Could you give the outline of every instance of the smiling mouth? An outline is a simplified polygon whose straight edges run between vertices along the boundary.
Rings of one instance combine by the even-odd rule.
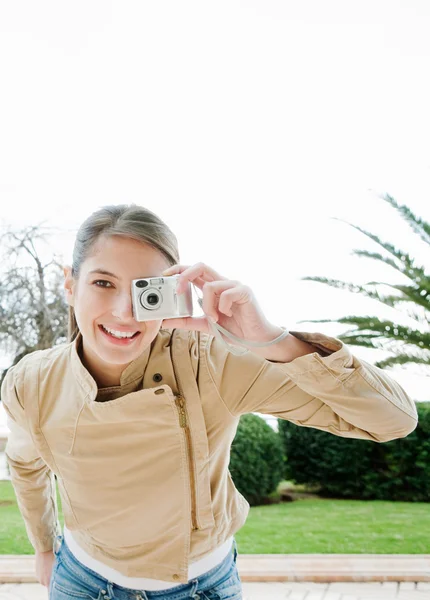
[[[132,332],[122,332],[114,329],[108,328],[103,325],[99,325],[99,329],[106,335],[113,339],[126,342],[135,339],[141,333],[140,331]]]

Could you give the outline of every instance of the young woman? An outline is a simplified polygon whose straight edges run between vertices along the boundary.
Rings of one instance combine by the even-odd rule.
[[[37,577],[54,599],[130,600],[173,599],[237,600],[242,597],[234,535],[246,521],[249,505],[236,489],[228,471],[230,452],[240,415],[251,412],[264,413],[346,437],[383,442],[408,435],[418,424],[415,404],[387,373],[355,357],[340,340],[320,334],[289,332],[271,322],[263,315],[249,286],[224,278],[206,264],[181,265],[175,235],[155,214],[137,205],[106,206],[89,217],[78,231],[71,268],[65,268],[65,290],[70,309],[70,343],[30,354],[9,370],[1,391],[11,430],[6,450],[13,484],[30,541],[35,548]],[[191,283],[202,291],[204,316],[137,321],[132,310],[131,287],[133,279],[179,275],[178,295]],[[242,340],[247,353],[233,353],[226,344],[227,338],[211,334],[216,326]],[[65,521],[63,533],[58,526],[54,474],[57,478]]]

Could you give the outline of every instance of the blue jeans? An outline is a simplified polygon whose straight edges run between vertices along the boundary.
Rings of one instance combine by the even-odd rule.
[[[49,600],[197,600],[242,600],[242,587],[236,564],[237,554],[236,542],[234,540],[233,549],[221,563],[199,577],[169,589],[153,591],[137,590],[123,587],[109,581],[77,560],[71,552],[62,536],[57,536],[61,544],[55,551],[55,558],[49,588]]]

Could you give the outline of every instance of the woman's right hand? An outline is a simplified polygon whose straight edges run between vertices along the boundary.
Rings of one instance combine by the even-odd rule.
[[[51,550],[44,552],[36,551],[35,555],[36,559],[36,575],[39,583],[47,587],[49,587],[53,565],[55,561],[55,553]]]

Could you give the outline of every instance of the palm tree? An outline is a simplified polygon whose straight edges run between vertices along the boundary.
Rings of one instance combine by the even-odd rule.
[[[305,321],[309,323],[335,322],[355,326],[337,337],[347,344],[365,347],[382,349],[392,351],[392,356],[374,363],[381,368],[397,364],[401,365],[411,363],[430,366],[430,332],[429,328],[430,306],[430,275],[406,251],[398,249],[390,243],[382,241],[378,236],[362,229],[354,224],[347,223],[371,239],[384,249],[388,255],[362,250],[354,250],[352,254],[382,262],[390,266],[409,280],[406,284],[394,284],[372,281],[361,285],[320,277],[305,277],[301,280],[320,282],[339,289],[343,289],[369,297],[397,310],[415,321],[415,325],[408,327],[387,319],[381,319],[375,316],[347,316],[336,319],[326,319]],[[400,205],[390,195],[386,194],[381,197],[395,209],[414,231],[425,243],[430,245],[430,224],[419,218],[406,206]],[[397,292],[391,295],[384,295],[378,290],[378,286],[388,286]]]

